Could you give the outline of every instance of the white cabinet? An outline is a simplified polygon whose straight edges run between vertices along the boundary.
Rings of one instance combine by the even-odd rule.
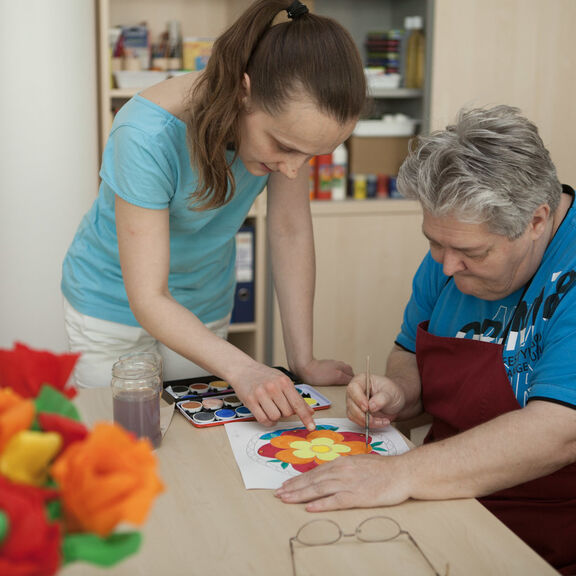
[[[372,200],[358,201],[351,200],[340,202],[313,202],[313,216],[317,266],[317,276],[314,315],[314,350],[317,358],[333,358],[349,362],[357,373],[364,370],[366,356],[370,354],[373,373],[384,373],[385,361],[401,325],[403,309],[410,295],[413,274],[427,250],[427,242],[421,232],[421,210],[416,202],[405,200]],[[286,365],[278,309],[275,305],[274,316],[273,364]]]

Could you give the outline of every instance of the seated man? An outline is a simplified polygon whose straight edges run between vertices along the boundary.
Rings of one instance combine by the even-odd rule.
[[[372,427],[381,427],[426,411],[434,420],[425,444],[399,457],[354,456],[337,460],[286,482],[276,493],[285,502],[308,502],[308,511],[397,504],[409,498],[426,500],[478,497],[482,503],[562,573],[576,574],[576,303],[576,212],[573,189],[559,183],[555,168],[535,126],[511,107],[462,111],[455,125],[419,139],[399,171],[398,188],[405,196],[419,200],[423,209],[423,231],[431,247],[417,272],[399,336],[388,359],[386,376],[372,376],[372,398],[365,397],[363,374],[353,379],[348,388],[348,416],[361,426],[368,410]]]

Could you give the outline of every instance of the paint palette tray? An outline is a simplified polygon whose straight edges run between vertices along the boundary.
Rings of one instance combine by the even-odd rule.
[[[176,403],[176,407],[186,419],[199,428],[223,425],[224,423],[256,420],[249,410],[232,391],[232,393],[215,395],[208,393],[203,397],[199,395],[194,398],[179,399]],[[332,405],[330,401],[311,386],[304,384],[296,384],[295,386],[307,403],[315,410],[327,409]]]
[[[177,401],[186,399],[195,400],[202,399],[211,396],[226,394],[234,394],[233,388],[226,382],[217,376],[209,375],[209,376],[167,381],[164,382],[164,390],[163,397],[167,402],[171,404]],[[287,375],[295,384],[298,383],[292,373],[284,368],[276,366],[275,369],[280,371]]]

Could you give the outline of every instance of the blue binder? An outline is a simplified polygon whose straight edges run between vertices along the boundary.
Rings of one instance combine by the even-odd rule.
[[[251,226],[243,226],[236,235],[236,281],[235,298],[231,321],[233,323],[245,323],[254,322],[255,316],[254,271],[254,228]]]

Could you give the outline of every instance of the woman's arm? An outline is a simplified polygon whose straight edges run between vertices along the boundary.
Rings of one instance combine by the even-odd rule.
[[[312,411],[299,395],[289,378],[280,372],[257,362],[236,347],[212,333],[195,315],[177,302],[170,294],[168,284],[170,255],[169,224],[168,210],[152,210],[136,206],[116,197],[116,221],[120,259],[124,283],[132,311],[142,327],[154,337],[176,352],[202,367],[212,374],[216,374],[228,381],[259,422],[269,425],[282,417],[297,414],[306,426],[313,428]]]
[[[305,382],[316,385],[347,384],[353,374],[352,368],[343,362],[328,360],[316,360],[313,355],[313,309],[315,285],[315,263],[314,242],[309,195],[309,168],[306,163],[299,171],[295,180],[290,180],[280,173],[271,174],[268,185],[267,223],[273,277],[281,315],[284,340],[289,367]]]

